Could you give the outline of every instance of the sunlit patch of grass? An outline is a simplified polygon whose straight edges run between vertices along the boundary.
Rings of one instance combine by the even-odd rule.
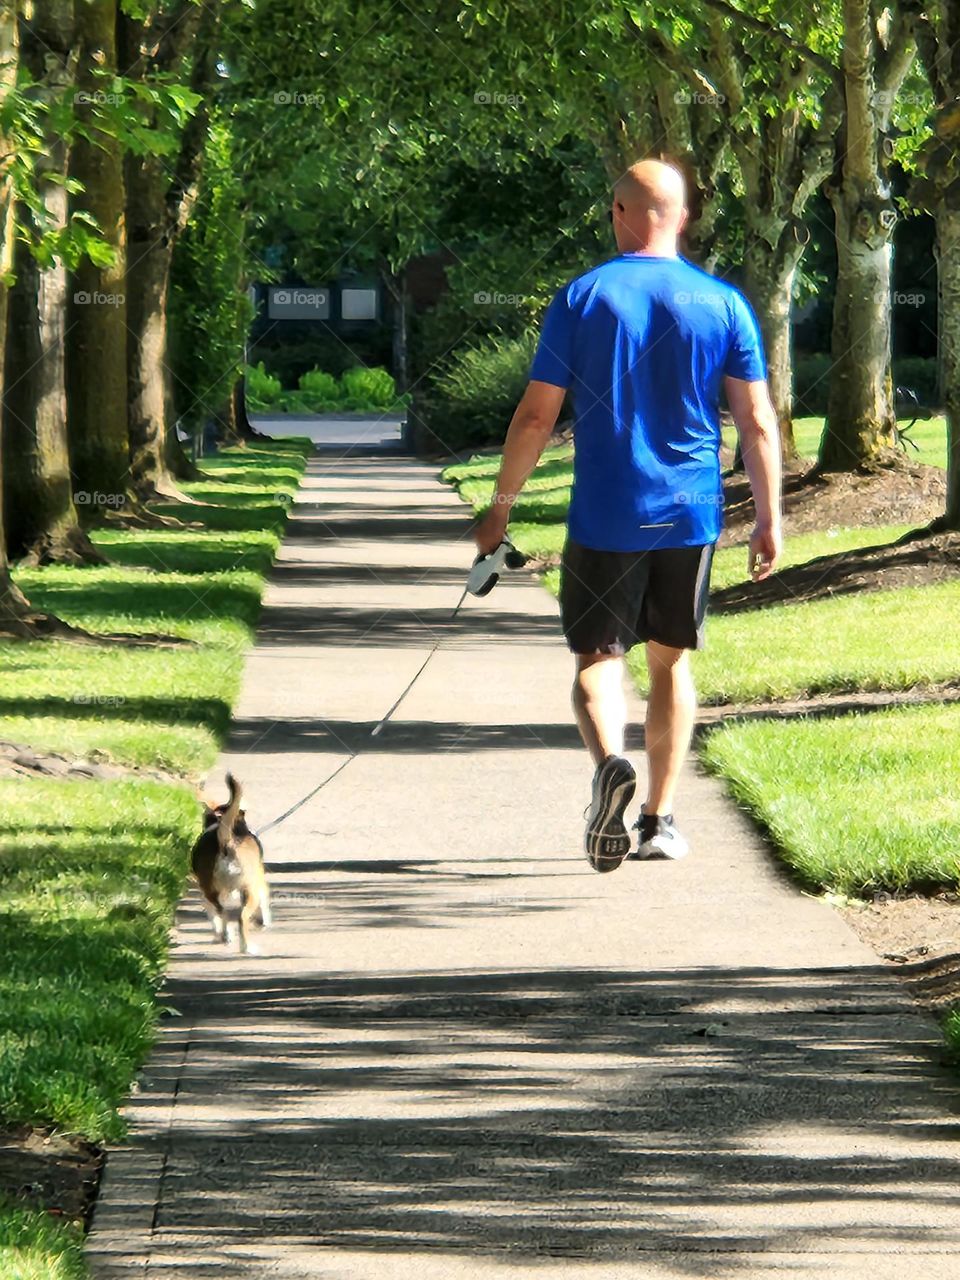
[[[0,663],[13,675],[0,693],[0,738],[68,754],[97,755],[123,764],[154,765],[176,772],[195,775],[213,760],[237,691],[243,657],[259,613],[263,578],[277,551],[287,509],[303,469],[305,452],[278,441],[276,446],[229,450],[201,464],[214,480],[183,485],[194,492],[205,491],[208,505],[179,507],[178,513],[203,527],[162,530],[96,529],[93,539],[115,564],[80,569],[57,566],[17,571],[16,580],[33,604],[93,633],[145,633],[189,639],[191,647],[83,646],[65,642],[34,644],[0,641]],[[249,530],[234,528],[249,520]]]
[[[960,772],[960,706],[895,709],[837,718],[781,721],[763,720],[730,724],[709,734],[702,752],[706,764],[726,779],[732,794],[768,828],[784,859],[810,887],[851,895],[955,886],[960,878],[960,800],[944,782]],[[960,1038],[960,1018],[953,1025]]]
[[[140,780],[110,782],[19,779],[0,782],[0,1116],[5,1124],[51,1124],[94,1141],[118,1138],[124,1130],[117,1110],[155,1035],[155,994],[165,967],[171,914],[184,885],[199,807],[191,788]],[[148,633],[186,638],[190,645],[164,647],[9,641],[0,643],[0,658],[7,677],[0,695],[0,736],[28,746],[194,775],[212,763],[227,728],[267,569],[279,543],[286,510],[299,481],[307,450],[278,444],[226,452],[203,464],[213,478],[189,487],[205,495],[203,505],[182,506],[182,514],[202,528],[97,531],[95,539],[119,564],[79,569],[56,567],[18,571],[17,579],[34,603],[93,633]],[[0,1277],[81,1277],[65,1236],[43,1235],[43,1216],[5,1208],[0,1211]]]
[[[5,1123],[48,1122],[92,1140],[117,1137],[123,1130],[116,1110],[153,1039],[155,989],[164,971],[171,911],[183,888],[196,826],[197,803],[189,790],[152,783],[35,780],[0,782],[0,857],[4,870],[0,925],[0,1113]]]
[[[0,1199],[0,1277],[4,1280],[84,1280],[89,1275],[83,1255],[83,1234],[79,1224],[55,1221],[48,1213],[21,1205],[6,1199]]]

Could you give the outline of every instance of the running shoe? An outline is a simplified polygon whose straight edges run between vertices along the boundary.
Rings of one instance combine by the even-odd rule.
[[[636,773],[631,763],[623,757],[610,755],[597,770],[593,782],[592,802],[587,813],[587,824],[585,838],[585,851],[591,866],[600,873],[617,869],[630,851],[631,839],[623,821],[623,815],[634,795],[636,784]]]
[[[641,814],[635,827],[639,832],[638,848],[628,856],[633,860],[660,859],[676,860],[684,857],[689,852],[689,845],[679,831],[672,815],[655,815]]]

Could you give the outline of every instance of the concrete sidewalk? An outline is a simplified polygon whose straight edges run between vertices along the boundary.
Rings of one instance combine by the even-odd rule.
[[[695,850],[683,864],[632,864],[600,877],[583,860],[580,832],[592,772],[572,726],[568,695],[571,666],[548,593],[520,575],[450,621],[472,553],[467,511],[430,468],[401,458],[313,458],[269,589],[224,766],[244,781],[252,825],[264,825],[356,750],[361,752],[323,792],[266,838],[277,917],[257,959],[215,947],[195,893],[182,904],[167,988],[171,1016],[128,1110],[133,1141],[110,1153],[88,1253],[98,1280],[135,1276],[367,1280],[497,1280],[525,1273],[552,1280],[783,1275],[883,1280],[960,1278],[960,1165],[957,1078],[940,1066],[940,1037],[835,912],[794,889],[716,783],[689,768],[677,814]],[[368,735],[442,634],[446,642],[382,736]]]

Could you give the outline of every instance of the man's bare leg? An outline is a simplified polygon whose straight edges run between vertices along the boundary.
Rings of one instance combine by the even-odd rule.
[[[650,686],[647,704],[645,738],[648,767],[648,794],[642,809],[646,814],[672,815],[676,786],[690,744],[696,708],[696,697],[687,650],[671,648],[652,641],[646,647]]]
[[[572,701],[580,734],[597,767],[610,755],[621,755],[623,751],[626,714],[626,703],[623,691],[623,659],[609,655],[576,655],[577,670],[572,693]]]

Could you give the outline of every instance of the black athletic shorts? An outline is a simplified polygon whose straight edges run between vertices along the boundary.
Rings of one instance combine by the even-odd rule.
[[[634,645],[651,640],[673,648],[701,649],[714,544],[631,552],[611,552],[587,548],[568,538],[563,553],[560,598],[563,631],[570,649],[577,654],[624,654]]]

